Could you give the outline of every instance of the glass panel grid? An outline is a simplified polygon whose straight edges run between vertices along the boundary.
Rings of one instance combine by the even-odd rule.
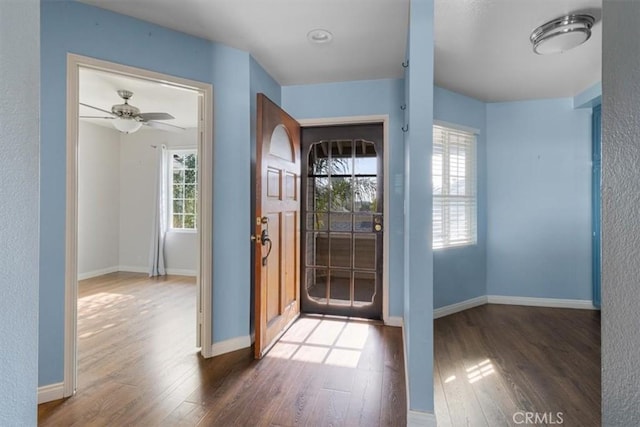
[[[310,147],[308,160],[306,234],[306,272],[307,293],[310,298],[320,303],[342,305],[366,305],[372,303],[376,287],[376,249],[377,235],[373,232],[374,216],[378,211],[378,182],[377,177],[378,159],[374,143],[360,140],[334,140],[317,142]],[[360,269],[358,279],[365,291],[356,296],[354,268]],[[329,232],[317,232],[325,229]]]
[[[170,164],[171,169],[170,174],[171,179],[169,195],[170,227],[174,229],[187,229],[191,230],[196,229],[197,207],[197,155],[195,150],[180,150],[178,151],[170,151]]]

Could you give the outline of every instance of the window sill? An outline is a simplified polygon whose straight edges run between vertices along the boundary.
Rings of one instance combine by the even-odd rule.
[[[464,249],[468,248],[477,247],[479,243],[475,242],[474,243],[455,245],[447,246],[435,248],[432,248],[434,252],[446,251],[449,250]]]
[[[197,229],[169,229],[168,228],[167,233],[178,234],[197,234]]]

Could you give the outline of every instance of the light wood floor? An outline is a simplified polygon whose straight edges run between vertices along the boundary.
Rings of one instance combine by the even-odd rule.
[[[262,361],[254,361],[248,349],[205,360],[199,356],[195,346],[195,287],[193,279],[176,276],[151,280],[140,274],[116,273],[80,282],[78,331],[79,341],[78,392],[73,398],[39,405],[39,426],[256,426],[324,426],[406,426],[406,403],[401,330],[368,323],[309,317],[300,319]]]
[[[486,305],[436,320],[434,329],[435,355],[434,381],[435,385],[435,411],[439,427],[454,426],[487,426],[491,427],[523,425],[524,415],[515,413],[528,412],[538,413],[541,418],[547,413],[547,421],[535,425],[556,425],[588,427],[601,425],[600,313],[596,311],[498,305]],[[559,423],[558,411],[563,422]]]

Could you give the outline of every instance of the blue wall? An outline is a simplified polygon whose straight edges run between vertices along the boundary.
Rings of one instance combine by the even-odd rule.
[[[213,338],[215,342],[249,334],[250,265],[245,261],[249,258],[250,184],[250,130],[247,125],[250,121],[250,59],[249,54],[128,17],[76,2],[62,1],[43,1],[41,7],[41,112],[41,161],[40,284],[39,385],[61,382],[63,378],[63,346],[65,242],[66,61],[67,52],[75,53],[213,84],[214,88],[214,253],[212,262],[214,275],[213,302]],[[238,221],[238,212],[244,216],[244,220]]]
[[[486,103],[438,87],[434,87],[434,119],[456,125],[461,125],[479,130],[477,137],[477,234],[478,240],[476,245],[441,249],[434,250],[434,307],[438,308],[480,296],[486,295],[486,225],[487,221],[486,210],[487,195],[486,180],[487,173],[486,162]]]
[[[573,98],[487,104],[487,289],[489,295],[580,299],[591,300],[591,216],[590,212],[591,136],[591,110],[573,110]]]
[[[431,168],[434,93],[433,86],[434,50],[433,24],[434,20],[434,0],[411,0],[408,51],[409,66],[406,70],[405,89],[408,94],[406,116],[409,130],[405,134],[405,217],[404,250],[405,254],[404,275],[404,303],[405,351],[407,363],[409,399],[409,410],[432,413],[434,408],[433,393],[433,263],[432,240],[432,191]],[[413,424],[410,413],[409,425]]]
[[[39,1],[35,0],[17,1],[0,1],[0,118],[0,183],[0,219],[0,272],[0,422],[0,426],[35,426],[37,422],[36,392],[37,382],[38,269],[39,127],[39,75],[40,67],[39,48],[40,38]]]
[[[387,217],[389,224],[389,246],[390,250],[389,271],[389,311],[391,316],[402,316],[403,250],[403,189],[402,185],[404,172],[403,159],[402,112],[400,106],[404,104],[403,80],[384,79],[380,80],[357,81],[338,83],[292,86],[282,87],[282,106],[290,114],[297,119],[389,114],[389,146],[384,148],[389,151],[389,168],[390,192],[384,196],[389,197],[389,210]]]
[[[601,104],[602,94],[602,84],[603,83],[599,82],[586,89],[582,92],[576,95],[573,99],[573,104],[574,108],[592,108],[596,106]]]

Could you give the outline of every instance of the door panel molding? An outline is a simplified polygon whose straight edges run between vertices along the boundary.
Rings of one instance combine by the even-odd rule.
[[[382,303],[383,311],[383,321],[385,325],[396,326],[396,318],[391,318],[389,314],[389,217],[390,184],[389,163],[390,146],[389,145],[389,115],[362,115],[358,116],[351,116],[319,118],[297,119],[301,127],[331,126],[338,125],[354,125],[361,124],[382,123],[383,127],[383,172],[383,191],[385,195],[383,203],[383,278],[382,282],[383,299]]]
[[[300,151],[300,127],[298,122],[260,92],[257,96],[257,113],[255,186],[255,231],[253,237],[255,247],[254,276],[254,304],[255,339],[254,356],[258,359],[262,358],[271,347],[298,316],[300,309],[299,293],[295,289],[299,283],[300,209],[299,185],[301,164]],[[274,143],[279,146],[274,151]]]

